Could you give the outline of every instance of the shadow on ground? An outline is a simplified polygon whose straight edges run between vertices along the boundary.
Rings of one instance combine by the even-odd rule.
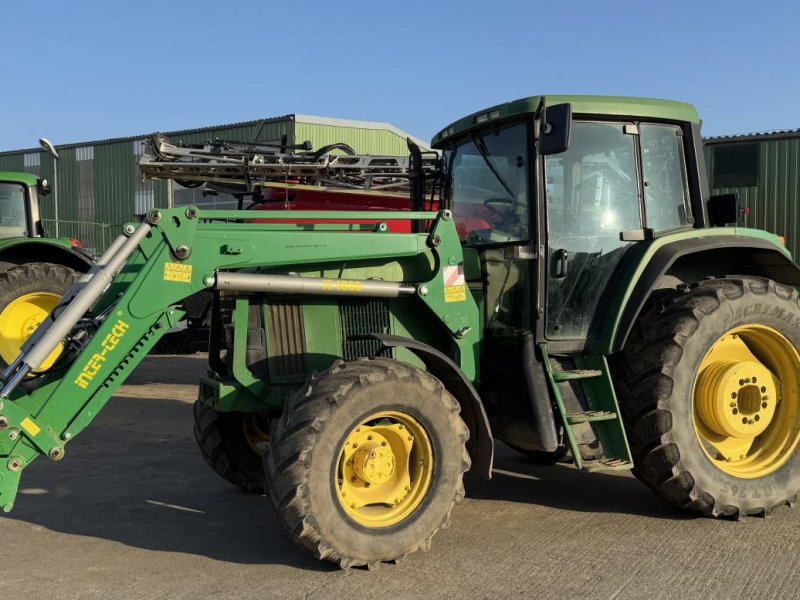
[[[696,518],[670,505],[656,496],[628,472],[599,472],[589,473],[577,470],[570,464],[540,465],[510,449],[500,442],[496,442],[496,454],[492,481],[488,481],[469,475],[465,483],[468,497],[489,500],[519,502],[581,512],[608,512],[644,516],[654,518],[683,520]]]
[[[264,498],[239,491],[212,472],[199,455],[192,433],[191,403],[167,398],[115,398],[81,437],[68,446],[65,461],[56,464],[40,459],[25,471],[14,511],[6,517],[65,533],[106,539],[142,549],[193,554],[238,564],[285,564],[309,570],[328,570],[336,568],[315,559],[293,544],[278,524]],[[567,466],[537,466],[498,443],[495,480],[488,482],[470,476],[466,485],[469,498],[526,503],[584,512],[615,512],[667,519],[688,518],[656,497],[630,476],[581,473]],[[205,371],[205,361],[196,357],[177,357],[167,362],[149,359],[131,380],[132,386],[152,383],[192,383]]]

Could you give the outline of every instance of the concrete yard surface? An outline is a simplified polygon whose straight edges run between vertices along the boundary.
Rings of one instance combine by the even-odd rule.
[[[769,518],[748,518],[740,522],[692,518],[666,505],[629,474],[585,474],[567,466],[536,466],[498,442],[494,480],[467,479],[467,498],[454,509],[451,527],[435,536],[431,552],[414,554],[398,565],[384,565],[376,571],[342,569],[314,559],[285,536],[263,497],[243,493],[213,473],[200,456],[191,431],[196,379],[205,372],[205,356],[148,358],[87,431],[67,446],[66,458],[59,464],[40,459],[25,471],[14,512],[0,517],[0,532],[4,553],[0,569],[0,597],[21,600],[44,598],[183,598],[195,600],[207,598],[394,598],[559,598],[623,599],[632,598],[797,598],[800,594],[800,511],[780,508]]]

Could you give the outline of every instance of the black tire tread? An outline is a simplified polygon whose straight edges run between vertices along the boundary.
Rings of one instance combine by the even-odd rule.
[[[449,409],[449,417],[461,440],[465,443],[469,436],[469,431],[460,416],[460,406],[439,381],[428,373],[392,359],[374,358],[346,362],[339,360],[324,372],[312,374],[302,389],[288,405],[282,417],[273,423],[272,443],[263,460],[268,483],[267,490],[280,523],[297,543],[320,559],[337,563],[344,569],[355,566],[366,566],[370,569],[376,568],[381,561],[368,561],[351,556],[343,556],[327,545],[317,528],[307,501],[306,468],[320,430],[336,404],[345,399],[353,386],[370,384],[388,379],[417,378],[420,384],[438,391],[444,407]],[[455,495],[439,526],[424,539],[395,561],[399,561],[412,551],[430,549],[432,539],[439,529],[447,528],[454,503],[464,498],[463,475],[470,467],[470,459],[462,443],[462,470]]]
[[[33,262],[12,267],[7,270],[0,272],[0,311],[18,297],[20,288],[31,285],[37,290],[65,294],[78,278],[79,274],[74,270],[61,264],[42,262]],[[4,361],[0,358],[0,365],[5,365]]]
[[[634,475],[665,500],[684,509],[710,517],[728,517],[739,518],[744,515],[767,515],[778,506],[795,504],[796,497],[745,510],[737,506],[721,505],[710,490],[701,489],[690,473],[679,469],[680,451],[667,437],[672,427],[672,413],[664,406],[673,389],[672,373],[682,353],[684,344],[698,328],[703,317],[721,309],[727,301],[750,294],[757,297],[772,294],[798,303],[797,291],[768,279],[758,277],[742,276],[705,280],[682,287],[673,293],[662,294],[649,305],[637,321],[621,356],[617,357],[618,373],[623,382],[618,388],[621,397],[620,406],[634,460]]]
[[[220,427],[220,413],[202,402],[196,401],[193,408],[194,422],[194,436],[203,457],[209,466],[218,474],[226,480],[249,493],[263,494],[265,490],[265,483],[263,479],[254,478],[240,468],[236,457],[231,455],[224,441],[224,437]]]

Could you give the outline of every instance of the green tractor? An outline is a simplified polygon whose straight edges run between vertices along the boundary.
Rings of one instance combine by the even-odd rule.
[[[19,352],[22,344],[54,308],[79,275],[89,270],[93,257],[81,250],[76,241],[63,238],[47,238],[40,216],[39,199],[51,192],[47,181],[32,174],[0,171],[0,364],[9,365]],[[52,359],[43,366],[48,369],[55,359],[55,352]]]
[[[162,335],[184,316],[180,301],[204,289],[214,293],[209,376],[202,380],[194,412],[196,437],[207,463],[222,477],[249,491],[265,493],[289,536],[316,556],[343,566],[374,566],[429,547],[433,535],[448,523],[453,505],[464,496],[463,473],[491,476],[495,438],[544,460],[570,455],[579,470],[629,469],[655,493],[677,507],[711,517],[763,514],[795,501],[800,482],[800,306],[797,293],[800,271],[776,235],[724,225],[737,222],[736,199],[708,196],[698,117],[692,105],[669,101],[607,97],[530,97],[496,106],[456,121],[433,138],[441,153],[442,185],[423,197],[424,186],[414,185],[413,211],[269,211],[152,210],[138,227],[130,224],[4,370],[0,404],[0,506],[11,510],[22,471],[40,454],[57,461]],[[29,378],[60,344],[64,349],[55,366],[30,382]],[[284,163],[287,185],[303,186],[303,170]],[[239,165],[252,175],[263,160],[248,160]],[[411,224],[406,233],[388,226],[400,221]]]

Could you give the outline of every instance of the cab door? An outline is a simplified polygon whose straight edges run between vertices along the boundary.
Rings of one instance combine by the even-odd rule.
[[[550,340],[585,340],[593,326],[615,270],[631,242],[621,241],[621,232],[641,230],[643,226],[641,187],[638,171],[637,127],[634,123],[573,121],[569,148],[564,152],[544,157],[547,228],[545,335]]]

